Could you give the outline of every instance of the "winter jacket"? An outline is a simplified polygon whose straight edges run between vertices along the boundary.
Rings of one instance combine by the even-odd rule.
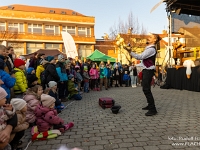
[[[44,59],[41,58],[37,58],[35,65],[35,71],[40,64],[40,62]]]
[[[33,67],[36,71],[36,66],[37,58],[35,56],[34,58],[30,60],[30,61],[29,67]]]
[[[123,81],[126,81],[130,79],[130,76],[128,74],[124,74],[123,77]]]
[[[13,131],[14,133],[19,132],[25,130],[29,127],[29,123],[27,122],[26,121],[26,114],[25,114],[20,111],[16,111],[18,123],[16,127],[15,127]]]
[[[93,68],[91,68],[89,72],[91,80],[92,79],[98,79],[99,78],[99,74],[97,69]]]
[[[113,77],[115,80],[119,78],[117,77],[121,77],[122,75],[121,71],[120,70],[115,68],[113,72]],[[117,72],[118,70],[118,74],[117,76]]]
[[[37,67],[36,72],[36,76],[38,79],[38,83],[41,84],[41,73],[46,69],[42,66],[44,65],[40,65],[38,66]]]
[[[55,106],[57,106],[61,105],[61,102],[58,98],[58,94],[53,92],[51,89],[48,94],[49,95],[55,98],[56,102],[55,100]]]
[[[137,76],[137,69],[135,65],[133,69],[133,66],[130,66],[129,69],[130,75],[135,76]]]
[[[108,72],[106,67],[102,68],[100,68],[100,78],[108,77],[107,76]]]
[[[80,72],[76,72],[76,79],[78,83],[82,82],[83,80],[82,76],[81,76]]]
[[[60,62],[57,62],[56,66],[56,70],[58,75],[60,78],[60,82],[67,81],[68,79],[67,72],[66,74],[66,69],[64,63]]]
[[[89,76],[88,72],[86,71],[84,71],[83,74],[83,78],[84,82],[89,82],[90,77]]]
[[[25,92],[28,87],[27,81],[24,71],[18,68],[14,68],[15,74],[16,82],[14,86],[14,93],[17,94],[21,94]]]
[[[13,111],[5,110],[1,105],[0,110],[0,131],[2,131],[6,128],[7,124],[7,120],[8,120],[14,116],[15,114],[15,110],[13,107]]]
[[[107,78],[110,78],[111,76],[111,69],[110,68],[106,68],[107,70]]]
[[[11,57],[6,57],[5,60],[4,60],[6,65],[8,69],[8,72],[6,73],[10,73],[13,69],[13,66],[15,65],[11,64],[12,62],[10,58]]]
[[[78,94],[78,92],[75,88],[75,85],[73,81],[71,80],[69,80],[68,83],[68,91],[71,97],[72,96],[75,94]]]
[[[37,105],[36,109],[35,110],[36,120],[36,124],[38,128],[39,133],[40,132],[44,132],[47,131],[51,129],[53,125],[60,125],[64,124],[63,118],[62,120],[57,114],[57,111],[55,109],[51,109],[43,106],[41,105]]]
[[[55,81],[56,82],[60,81],[60,78],[57,73],[56,69],[56,65],[54,64],[50,64],[52,63],[48,64],[46,68],[45,67],[46,72],[45,70],[46,85],[47,84],[51,81]]]
[[[35,110],[37,105],[41,103],[40,102],[37,98],[35,94],[27,93],[28,94],[23,97],[23,99],[27,102],[27,106],[26,121],[29,123],[34,123],[36,118],[35,114],[34,113]]]
[[[6,72],[2,70],[0,70],[0,74],[1,80],[5,83],[0,86],[8,93],[6,94],[8,94],[6,98],[9,99],[10,97],[10,88],[11,88],[15,85],[16,81],[16,79],[12,77]]]

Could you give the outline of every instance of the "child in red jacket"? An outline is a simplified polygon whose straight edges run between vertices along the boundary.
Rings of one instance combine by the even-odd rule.
[[[64,124],[63,118],[62,120],[57,114],[57,110],[55,108],[54,110],[55,104],[55,98],[52,97],[46,94],[42,94],[41,96],[41,100],[42,104],[41,105],[37,105],[36,110],[35,108],[36,123],[39,132],[44,132],[49,130],[53,128],[54,129],[58,129],[62,132],[64,132],[69,129],[73,127],[75,123],[71,122],[67,124]]]

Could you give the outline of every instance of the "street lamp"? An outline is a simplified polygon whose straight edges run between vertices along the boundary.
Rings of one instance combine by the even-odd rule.
[[[116,38],[116,42],[117,40],[116,44],[118,47],[120,51],[120,62],[122,65],[122,52],[124,45],[125,47],[124,39],[122,38],[121,37],[119,33]]]

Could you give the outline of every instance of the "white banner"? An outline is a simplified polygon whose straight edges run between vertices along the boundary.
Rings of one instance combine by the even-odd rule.
[[[75,58],[77,55],[78,57],[78,55],[75,43],[72,36],[67,32],[62,32],[64,31],[61,32],[64,44],[67,57]]]

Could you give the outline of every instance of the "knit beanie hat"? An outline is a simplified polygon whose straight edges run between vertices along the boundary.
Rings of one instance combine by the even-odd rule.
[[[12,98],[10,103],[11,103],[12,106],[17,110],[22,110],[27,104],[25,100],[18,98]]]
[[[84,70],[87,71],[88,69],[88,67],[86,66],[84,66]]]
[[[31,74],[31,72],[35,69],[33,67],[29,67],[27,70],[27,73],[30,74]]]
[[[42,104],[44,107],[48,107],[52,105],[54,102],[55,104],[55,98],[51,96],[46,94],[42,94],[41,96],[41,100]]]
[[[5,64],[4,60],[0,58],[0,69],[4,70],[5,66]]]
[[[50,62],[55,58],[52,56],[47,56],[46,60],[49,62]]]
[[[59,54],[58,57],[58,61],[60,61],[65,58],[64,57],[62,54]]]
[[[8,95],[6,91],[1,87],[0,88],[0,100],[4,99],[4,97],[5,99],[7,95]]]
[[[50,81],[48,84],[49,88],[53,87],[58,84],[54,81]]]
[[[77,65],[76,64],[75,69],[78,68],[80,69],[80,67],[81,66]]]
[[[15,59],[14,61],[14,65],[17,69],[18,68],[23,65],[25,65],[25,61],[24,61],[21,59]]]
[[[74,75],[70,74],[69,76],[68,74],[68,78],[70,81],[73,77],[74,79]]]

